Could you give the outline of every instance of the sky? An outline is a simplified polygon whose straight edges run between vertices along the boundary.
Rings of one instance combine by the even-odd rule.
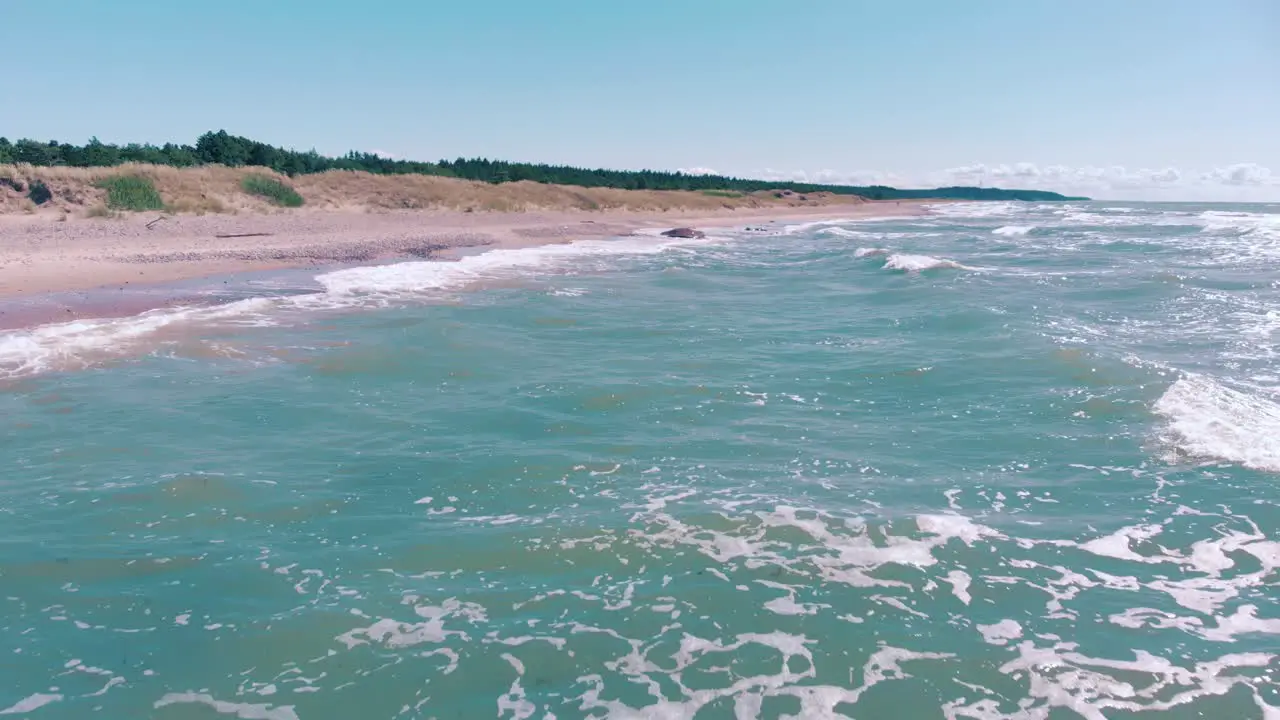
[[[422,161],[465,156],[614,168],[683,169],[755,177],[911,187],[962,184],[1050,189],[1111,199],[1280,201],[1280,1],[1272,0],[690,0],[301,0],[186,2],[167,0],[69,0],[47,3],[0,0],[0,44],[9,69],[0,74],[0,136],[81,143],[95,136],[106,142],[188,142],[214,128],[277,145],[337,154],[354,149]]]

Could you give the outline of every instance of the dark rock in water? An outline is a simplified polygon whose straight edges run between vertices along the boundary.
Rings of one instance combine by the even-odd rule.
[[[704,233],[695,229],[686,227],[684,228],[676,228],[662,232],[661,235],[666,237],[681,238],[689,238],[698,239],[706,237]]]

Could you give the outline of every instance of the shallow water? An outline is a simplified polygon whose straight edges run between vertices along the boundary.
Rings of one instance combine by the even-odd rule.
[[[1280,550],[1276,482],[1280,467],[1280,383],[1275,334],[1280,327],[1280,207],[1091,204],[951,204],[931,218],[797,226],[678,242],[641,238],[485,254],[449,264],[413,263],[323,274],[320,294],[276,296],[0,335],[0,450],[8,468],[0,487],[0,711],[37,718],[670,717],[1120,718],[1135,715],[1270,719],[1280,714]]]

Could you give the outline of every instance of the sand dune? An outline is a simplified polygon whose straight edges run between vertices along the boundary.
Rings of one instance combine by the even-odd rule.
[[[778,197],[770,191],[754,193],[636,190],[545,185],[528,181],[494,184],[427,175],[379,175],[355,171],[331,171],[288,178],[265,168],[230,168],[216,165],[189,168],[130,164],[100,168],[38,167],[27,165],[0,165],[0,213],[51,214],[61,217],[109,214],[105,191],[98,186],[103,179],[136,175],[152,181],[168,209],[179,214],[282,212],[265,200],[245,192],[240,184],[249,175],[273,177],[297,189],[310,209],[375,211],[435,209],[439,210],[525,212],[541,210],[628,210],[639,211],[716,210],[735,208],[809,207],[862,202],[862,198],[819,193]],[[52,191],[52,199],[37,207],[25,191],[38,180]]]

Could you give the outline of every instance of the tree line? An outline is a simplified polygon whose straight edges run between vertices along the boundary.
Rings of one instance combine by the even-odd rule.
[[[83,146],[54,141],[44,142],[27,139],[12,141],[0,136],[0,164],[25,163],[36,166],[105,167],[129,163],[145,163],[178,167],[219,164],[231,167],[254,166],[266,167],[289,176],[337,170],[356,170],[379,174],[418,174],[451,177],[491,183],[526,181],[550,184],[627,189],[753,192],[767,190],[790,190],[797,193],[827,192],[885,200],[937,198],[942,199],[1048,201],[1070,199],[1048,191],[966,187],[951,187],[926,190],[906,190],[883,186],[856,186],[773,181],[650,170],[628,171],[462,158],[433,163],[386,158],[376,154],[353,151],[339,157],[323,156],[314,150],[303,152],[274,146],[221,131],[203,133],[194,145],[108,144],[93,138]]]

